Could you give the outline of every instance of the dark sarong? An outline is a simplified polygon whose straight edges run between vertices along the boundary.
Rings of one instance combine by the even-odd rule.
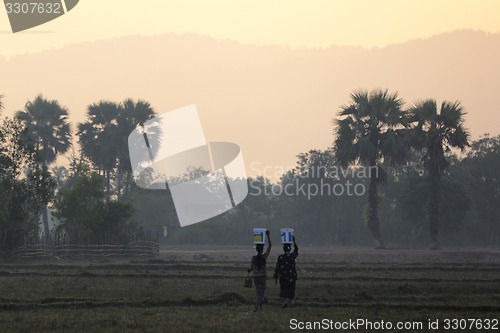
[[[262,277],[254,277],[254,282],[256,293],[256,305],[260,305],[264,304],[264,298],[266,286],[266,277],[264,276]]]
[[[280,279],[280,297],[284,299],[288,298],[289,299],[294,299],[295,295],[296,280],[290,281],[291,280]]]

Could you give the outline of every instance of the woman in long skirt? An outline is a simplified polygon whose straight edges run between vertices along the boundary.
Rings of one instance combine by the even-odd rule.
[[[297,273],[296,269],[295,260],[298,255],[298,246],[295,241],[295,237],[293,237],[294,246],[294,250],[291,254],[291,248],[290,244],[284,244],[283,246],[284,254],[280,255],[277,261],[274,275],[275,283],[280,282],[280,296],[283,301],[282,307],[284,308],[292,306],[292,302],[295,297],[295,289],[297,277]]]
[[[248,268],[248,272],[252,272],[256,294],[256,303],[254,311],[261,309],[262,311],[262,305],[265,301],[265,294],[267,273],[266,272],[266,262],[271,250],[272,245],[270,235],[270,231],[266,229],[266,233],[268,241],[268,245],[267,249],[265,253],[263,253],[264,248],[264,244],[257,244],[256,247],[257,255],[253,256],[251,262],[250,268]]]

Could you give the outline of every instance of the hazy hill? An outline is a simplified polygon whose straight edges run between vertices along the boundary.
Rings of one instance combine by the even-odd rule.
[[[336,116],[339,106],[347,102],[351,91],[357,88],[387,88],[398,91],[408,101],[430,97],[438,99],[460,100],[469,112],[467,124],[475,138],[486,131],[497,135],[500,116],[500,35],[473,31],[456,31],[421,40],[369,50],[357,47],[333,46],[327,49],[292,49],[276,46],[244,45],[236,42],[189,34],[185,35],[137,36],[73,45],[60,49],[13,57],[10,61],[0,57],[0,93],[5,95],[6,115],[23,107],[25,102],[40,93],[51,99],[56,99],[69,108],[74,123],[81,120],[89,103],[102,99],[121,100],[127,97],[142,98],[150,101],[159,114],[184,105],[195,103],[204,123],[206,137],[212,141],[229,141],[241,144],[250,173],[255,174],[250,167],[252,161],[258,162],[262,165],[285,166],[294,164],[296,154],[310,149],[327,147],[333,140],[331,119]]]

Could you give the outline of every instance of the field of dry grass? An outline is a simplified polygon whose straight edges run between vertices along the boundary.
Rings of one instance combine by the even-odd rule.
[[[279,290],[272,279],[268,280],[267,295],[270,301],[261,312],[253,313],[254,290],[242,288],[245,269],[254,250],[250,248],[201,249],[175,248],[165,249],[157,259],[95,259],[0,262],[0,332],[290,332],[290,319],[302,321],[318,321],[326,318],[338,321],[362,318],[375,321],[407,321],[427,323],[429,319],[500,318],[500,252],[496,250],[399,251],[395,250],[301,248],[301,254],[297,261],[299,273],[295,306],[289,309],[280,309]],[[271,267],[278,250],[271,254]]]

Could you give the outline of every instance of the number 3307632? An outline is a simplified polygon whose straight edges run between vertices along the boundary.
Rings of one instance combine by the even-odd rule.
[[[61,3],[51,3],[23,2],[21,3],[6,3],[5,6],[8,14],[61,14],[62,12]]]

